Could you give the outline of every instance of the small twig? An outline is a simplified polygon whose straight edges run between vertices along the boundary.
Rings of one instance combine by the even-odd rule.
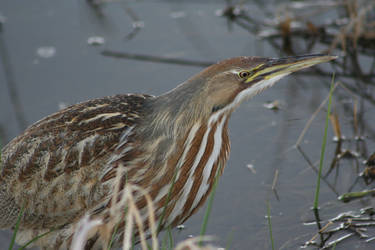
[[[105,50],[100,53],[104,56],[105,56],[124,59],[131,59],[143,61],[154,62],[172,64],[191,66],[203,67],[207,67],[215,63],[216,62],[208,62],[210,61],[203,62],[185,59],[170,58],[158,56],[155,56],[140,54],[121,52],[112,51],[108,50]]]
[[[375,222],[369,222],[365,223],[356,223],[351,226],[356,227],[362,227],[360,228],[365,227],[371,227],[375,226]]]
[[[303,139],[305,134],[309,128],[310,128],[311,124],[316,117],[317,115],[321,110],[329,99],[329,95],[328,95],[319,106],[315,112],[313,113],[308,121],[305,126],[297,140],[297,141],[295,144],[296,148],[297,147],[301,144],[302,139]],[[338,84],[338,82],[336,82],[334,86],[332,91],[334,91],[336,88]]]
[[[326,225],[321,228],[310,240],[305,243],[305,245],[311,244],[317,237],[323,233],[325,229],[327,229],[331,224],[332,226],[333,222],[329,221]]]
[[[273,181],[272,184],[272,189],[273,191],[277,188],[275,187],[277,182],[279,173],[278,169],[275,170]]]
[[[140,20],[140,19],[136,13],[129,7],[125,1],[122,1],[123,7],[126,13],[130,18],[132,21],[132,31],[128,33],[125,37],[125,39],[130,40],[136,36],[141,29],[142,28],[144,27],[144,22]]]
[[[375,237],[370,237],[372,238],[369,238],[364,242],[368,243],[374,240],[375,240]]]
[[[272,232],[272,225],[271,220],[270,205],[268,200],[267,203],[267,217],[269,232],[272,250],[274,250],[275,249],[274,244],[274,240]]]
[[[299,151],[310,167],[314,172],[318,174],[318,170],[305,153],[300,146],[296,146],[297,150]],[[331,190],[338,196],[339,196],[339,194],[335,189],[335,187],[328,182],[324,176],[321,176],[322,179]]]
[[[350,218],[350,219],[354,218],[358,218],[359,216],[360,215],[356,215],[354,212],[350,211],[351,212],[344,212],[339,214],[335,217],[329,220],[334,222],[339,221],[343,221],[341,220],[346,219]]]
[[[271,189],[273,192],[275,196],[278,201],[280,200],[279,197],[276,187],[277,180],[278,180],[279,171],[277,168],[275,171],[273,180]]]
[[[354,235],[354,233],[350,233],[341,237],[326,244],[322,249],[327,249],[334,246],[335,245],[336,245],[340,242]]]

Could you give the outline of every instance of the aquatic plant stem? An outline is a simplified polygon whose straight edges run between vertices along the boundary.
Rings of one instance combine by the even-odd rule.
[[[209,197],[207,208],[205,212],[201,229],[200,236],[202,237],[205,235],[207,227],[208,221],[212,207],[213,202],[217,186],[220,175],[219,174],[221,171],[221,165],[220,168],[216,174],[215,179],[210,196]],[[199,243],[200,247],[202,244],[202,239]]]
[[[317,182],[313,209],[317,211],[319,203],[320,185],[321,175],[324,161],[325,149],[326,148],[327,134],[329,122],[330,113],[331,109],[332,97],[334,86],[334,82],[335,74],[333,74],[332,77],[330,90],[328,103],[326,119],[322,145],[321,150],[320,160],[319,167]]]
[[[20,224],[24,213],[24,209],[25,207],[24,204],[19,212],[16,224],[14,230],[8,250],[12,250],[15,243],[16,238],[19,227]]]
[[[268,200],[267,203],[267,216],[268,226],[269,230],[270,238],[272,249],[272,250],[276,249],[274,247],[274,243],[272,231],[271,217],[270,212],[270,205]]]

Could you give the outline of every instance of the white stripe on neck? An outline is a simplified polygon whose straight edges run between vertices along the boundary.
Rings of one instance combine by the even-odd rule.
[[[190,210],[191,211],[195,208],[206,193],[212,183],[208,182],[210,176],[213,169],[214,164],[217,162],[220,155],[221,150],[222,146],[222,137],[224,124],[227,118],[224,114],[224,116],[217,127],[215,132],[214,135],[214,147],[212,152],[203,170],[203,175],[202,182],[199,187],[198,191],[195,198]],[[214,173],[215,178],[216,177],[216,173]],[[215,170],[218,171],[218,169]]]

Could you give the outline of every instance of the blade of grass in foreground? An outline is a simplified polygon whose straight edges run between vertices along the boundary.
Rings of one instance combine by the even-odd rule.
[[[220,166],[217,173],[216,174],[214,182],[211,193],[209,197],[209,199],[206,211],[204,216],[200,234],[201,238],[202,237],[205,235],[209,217],[211,211],[214,198],[218,182],[219,179],[222,166]],[[200,247],[202,244],[202,239],[199,243]]]
[[[118,229],[119,223],[117,223],[114,228],[110,241],[107,247],[107,250],[111,250],[112,248],[112,246],[114,242],[116,235]],[[126,207],[125,209],[125,216],[126,214]]]
[[[233,239],[233,234],[234,230],[232,229],[229,234],[227,241],[227,243],[225,249],[231,249],[231,247]]]
[[[53,229],[49,231],[39,235],[34,238],[18,249],[19,250],[23,250],[27,248],[28,248],[29,245],[41,238],[50,233],[54,231],[54,229]]]
[[[166,231],[168,231],[169,243],[169,249],[173,249],[174,247],[174,241],[173,239],[172,230],[171,226],[168,226],[168,230]]]
[[[11,242],[9,246],[8,250],[12,250],[15,243],[15,241],[19,227],[19,226],[21,222],[22,216],[23,218],[24,210],[25,206],[22,206],[21,210],[19,212],[17,220],[13,233],[11,240]]]
[[[156,231],[159,232],[160,232],[164,218],[166,214],[167,207],[169,202],[170,201],[174,186],[176,182],[177,176],[178,168],[176,168],[173,175],[171,185],[168,191],[168,193],[167,198],[163,207],[163,210],[161,215],[159,221]]]
[[[173,239],[172,230],[171,226],[170,225],[166,228],[164,236],[162,240],[162,248],[160,249],[164,250],[173,249],[174,243]]]
[[[270,205],[268,200],[267,203],[267,214],[268,226],[269,230],[270,238],[272,249],[272,250],[276,249],[274,247],[274,241],[272,231],[271,217],[270,212]]]
[[[320,186],[320,182],[323,165],[325,152],[327,137],[327,133],[329,122],[329,118],[331,109],[332,97],[334,86],[334,82],[335,74],[333,74],[331,82],[331,84],[329,96],[326,119],[322,145],[321,152],[319,167],[316,190],[315,194],[314,203],[313,209],[316,210],[318,209],[319,201]]]

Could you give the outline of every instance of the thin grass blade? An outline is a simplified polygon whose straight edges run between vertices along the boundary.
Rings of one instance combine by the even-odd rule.
[[[21,221],[22,217],[23,217],[24,211],[25,206],[22,206],[21,210],[19,212],[17,220],[13,233],[11,240],[11,242],[9,246],[8,250],[12,250],[14,246],[16,238]]]
[[[276,249],[274,247],[274,241],[272,231],[271,217],[270,212],[270,205],[268,200],[267,203],[267,216],[268,226],[269,230],[270,238],[272,249],[272,250]]]
[[[318,208],[319,203],[320,183],[323,165],[324,161],[325,151],[327,139],[327,133],[329,124],[331,109],[332,97],[334,86],[335,73],[334,75],[333,73],[330,90],[328,103],[327,112],[325,123],[325,127],[324,132],[322,145],[321,149],[321,153],[319,166],[319,170],[317,179],[317,183],[314,201],[314,204],[313,209],[317,210]]]

